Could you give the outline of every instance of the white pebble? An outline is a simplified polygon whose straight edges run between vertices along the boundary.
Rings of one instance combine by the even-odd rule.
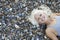
[[[15,28],[21,28],[16,24],[15,24]]]

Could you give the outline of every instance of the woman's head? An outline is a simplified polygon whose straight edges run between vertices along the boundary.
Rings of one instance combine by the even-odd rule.
[[[37,10],[40,12],[37,12],[34,16],[35,20],[39,23],[37,24],[41,24],[46,23],[46,22],[48,19],[48,15],[42,10]]]
[[[48,20],[48,16],[52,13],[50,9],[48,7],[48,9],[43,6],[40,6],[40,7],[39,11],[38,8],[33,10],[31,13],[31,15],[29,17],[30,22],[34,25],[36,25],[44,23]],[[42,8],[41,9],[41,7],[42,7]],[[44,10],[44,8],[45,8],[45,9]]]

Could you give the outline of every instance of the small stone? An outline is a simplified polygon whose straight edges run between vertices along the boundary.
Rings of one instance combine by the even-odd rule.
[[[21,28],[16,24],[15,24],[15,28]]]

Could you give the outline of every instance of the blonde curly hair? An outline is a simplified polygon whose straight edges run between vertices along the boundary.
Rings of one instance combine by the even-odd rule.
[[[51,16],[49,15],[53,13],[52,12],[49,7],[45,5],[42,5],[37,8],[32,10],[31,14],[28,18],[30,22],[34,25],[39,26],[38,22],[35,20],[34,15],[37,14],[39,14],[43,12],[47,14],[47,16]],[[38,13],[38,12],[39,12],[40,13]]]

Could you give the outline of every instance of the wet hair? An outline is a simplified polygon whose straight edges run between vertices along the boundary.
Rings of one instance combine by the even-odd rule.
[[[45,5],[42,5],[37,8],[32,10],[31,14],[28,18],[30,22],[34,25],[39,26],[38,22],[35,20],[34,15],[37,14],[43,13],[43,12],[47,14],[48,18],[52,13],[52,12],[49,7]],[[41,13],[38,13],[39,12]]]

